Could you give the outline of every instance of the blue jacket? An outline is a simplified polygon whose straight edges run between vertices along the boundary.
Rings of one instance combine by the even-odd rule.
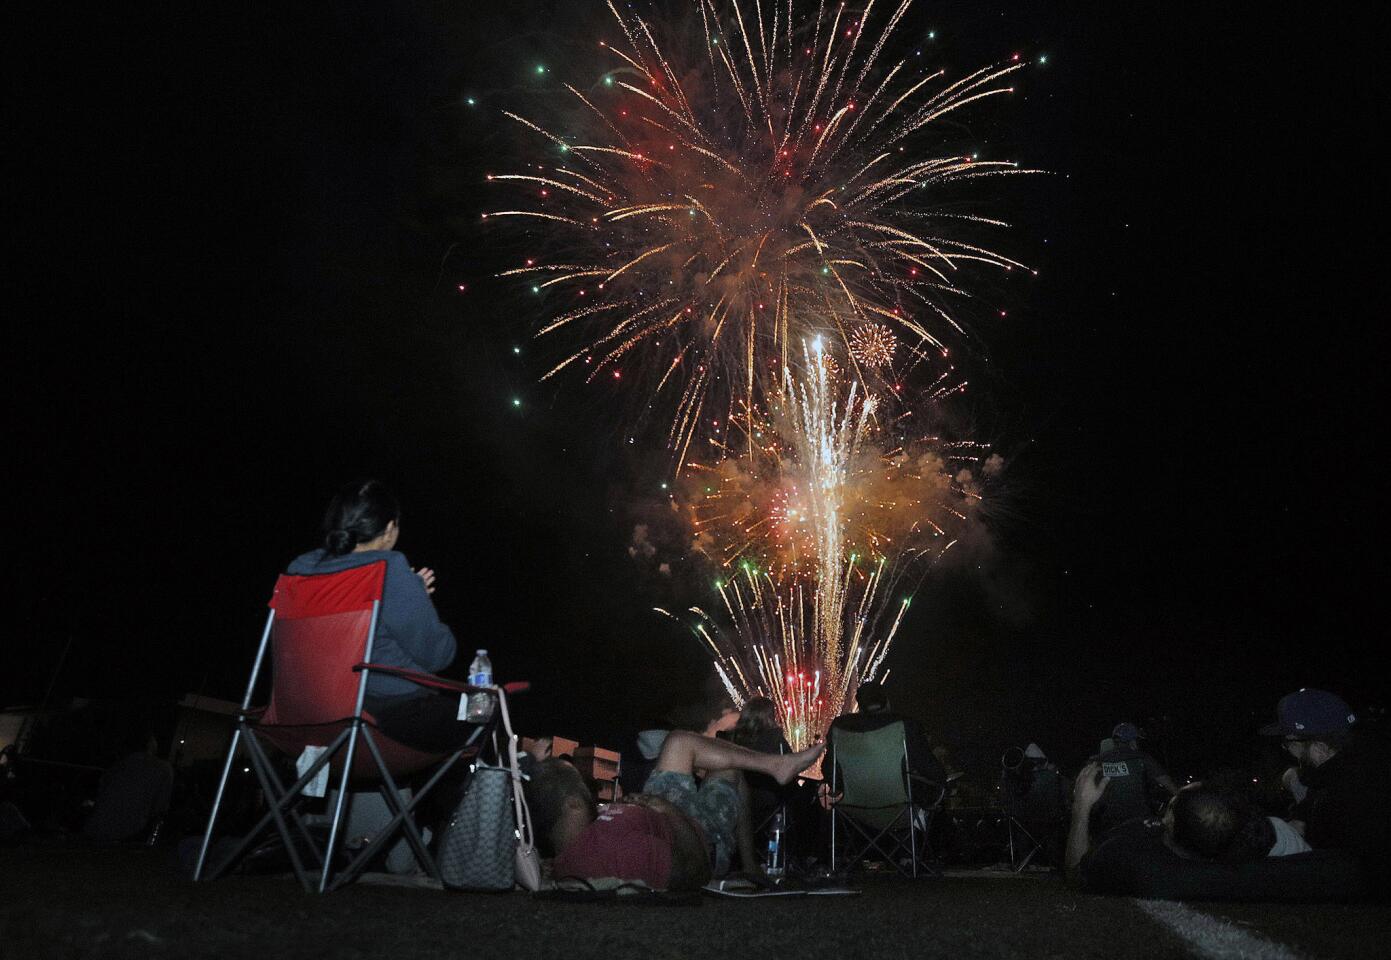
[[[371,659],[375,662],[421,672],[434,673],[448,666],[456,656],[457,644],[450,628],[441,622],[423,582],[412,570],[403,554],[396,551],[367,551],[330,557],[323,548],[298,556],[289,566],[287,572],[296,576],[332,573],[384,560],[386,567],[383,595]],[[402,679],[374,673],[369,679],[368,695],[379,698],[412,696],[427,693],[426,689]]]

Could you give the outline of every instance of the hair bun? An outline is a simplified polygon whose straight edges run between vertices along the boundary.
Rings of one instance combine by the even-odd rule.
[[[334,529],[327,534],[325,542],[326,548],[330,554],[337,555],[347,554],[357,543],[357,535],[353,531],[345,529]]]
[[[344,488],[334,497],[326,510],[321,528],[324,532],[324,548],[331,556],[340,556],[350,552],[358,545],[371,542],[382,536],[391,523],[399,519],[399,505],[395,499],[378,481],[358,481]]]

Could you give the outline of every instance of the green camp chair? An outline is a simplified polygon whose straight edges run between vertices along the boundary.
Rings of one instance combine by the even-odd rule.
[[[831,774],[833,795],[842,795],[832,809],[831,863],[833,872],[838,868],[838,850],[842,833],[850,850],[849,863],[854,865],[872,849],[906,875],[916,878],[922,873],[938,873],[926,864],[927,834],[931,816],[945,795],[943,786],[908,773],[907,746],[903,722],[898,721],[871,732],[847,731],[833,726],[829,732],[835,761]],[[921,825],[915,811],[923,813]]]

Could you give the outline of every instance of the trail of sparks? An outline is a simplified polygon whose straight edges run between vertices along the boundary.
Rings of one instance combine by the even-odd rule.
[[[951,304],[968,296],[967,275],[983,267],[1009,271],[1024,265],[971,239],[980,229],[1004,226],[1001,220],[934,207],[950,185],[980,177],[1031,172],[1011,163],[940,152],[945,138],[933,137],[934,123],[973,103],[1012,91],[1010,76],[1026,64],[1015,59],[953,79],[882,59],[914,0],[903,0],[855,18],[841,6],[802,9],[790,2],[694,0],[695,30],[665,19],[650,21],[609,1],[622,42],[598,44],[613,66],[586,89],[567,83],[548,123],[506,113],[547,146],[525,172],[489,175],[493,183],[522,193],[511,206],[483,216],[536,223],[562,260],[535,259],[527,268],[547,278],[534,286],[553,313],[541,333],[571,332],[570,347],[551,369],[551,375],[583,359],[591,377],[642,350],[640,367],[655,375],[624,380],[635,388],[673,392],[666,438],[676,474],[709,420],[703,412],[765,406],[780,393],[791,353],[823,328],[838,332],[824,347],[869,392],[883,392],[886,361],[900,336],[908,353],[926,349],[944,356],[948,337],[962,333]]]
[[[985,484],[1003,462],[983,443],[948,438],[930,431],[934,407],[965,388],[949,366],[928,384],[916,409],[887,419],[875,397],[864,401],[864,421],[838,470],[830,503],[814,443],[832,444],[830,432],[812,441],[819,423],[802,422],[817,402],[825,405],[819,424],[829,425],[838,408],[843,419],[859,388],[824,349],[807,365],[806,384],[785,387],[785,399],[772,411],[738,415],[714,428],[724,432],[706,441],[706,455],[688,461],[672,495],[674,507],[686,516],[692,535],[692,548],[725,572],[749,564],[781,581],[830,579],[820,565],[833,555],[929,565],[975,521]],[[834,506],[835,535],[825,521]]]
[[[697,550],[707,555],[721,572],[716,585],[730,627],[722,630],[715,615],[692,606],[690,626],[713,656],[719,676],[736,704],[762,694],[775,700],[788,741],[799,748],[815,740],[852,699],[858,684],[879,675],[910,601],[899,592],[923,566],[946,552],[969,523],[980,495],[975,471],[986,472],[984,446],[968,442],[938,445],[927,439],[929,453],[910,458],[902,446],[884,451],[870,424],[877,401],[859,395],[857,383],[837,377],[822,344],[815,342],[805,349],[802,378],[786,377],[780,418],[755,418],[758,457],[728,456],[709,464],[689,463],[675,503],[688,505]],[[857,538],[871,545],[863,553],[854,548]],[[933,498],[938,509],[925,510],[922,499]]]
[[[830,722],[852,701],[856,687],[878,673],[910,601],[905,598],[890,606],[880,602],[883,565],[877,563],[862,583],[855,583],[847,593],[854,601],[846,646],[832,657],[819,645],[807,609],[815,605],[803,585],[777,584],[764,574],[742,569],[737,577],[719,584],[718,591],[733,629],[721,630],[718,617],[699,607],[690,607],[691,629],[712,655],[716,670],[733,702],[740,707],[753,696],[767,696],[776,703],[781,726],[794,749],[803,749],[821,738]],[[659,607],[658,612],[680,622],[681,618]],[[846,570],[845,581],[853,581],[851,563]]]
[[[538,245],[524,265],[503,272],[528,283],[546,312],[537,334],[564,344],[542,379],[582,369],[588,381],[610,373],[669,417],[664,440],[696,550],[716,564],[722,611],[691,607],[692,625],[735,703],[759,694],[774,698],[790,742],[799,749],[818,738],[863,682],[880,674],[910,602],[901,587],[950,549],[974,515],[988,451],[983,445],[912,434],[905,421],[967,389],[947,360],[951,341],[967,337],[967,321],[957,314],[983,271],[1029,270],[980,238],[1009,224],[969,209],[969,186],[984,179],[1036,172],[1009,161],[976,159],[951,146],[941,120],[1011,91],[1019,57],[954,78],[892,54],[913,0],[869,1],[859,15],[823,0],[689,0],[689,23],[644,17],[607,0],[621,39],[598,43],[609,67],[591,85],[566,83],[539,120],[505,112],[545,149],[517,172],[488,175],[511,199],[483,217],[522,231]]]

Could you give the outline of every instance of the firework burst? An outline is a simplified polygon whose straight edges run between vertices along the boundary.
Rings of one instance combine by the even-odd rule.
[[[794,749],[803,749],[821,737],[829,724],[852,699],[859,683],[878,675],[910,601],[906,596],[895,603],[885,603],[881,594],[890,589],[882,561],[860,571],[853,556],[845,565],[841,629],[835,632],[847,642],[830,652],[818,642],[817,593],[813,585],[781,583],[749,566],[716,586],[731,628],[721,628],[721,620],[701,607],[690,607],[691,620],[687,624],[712,654],[715,669],[734,703],[740,707],[753,696],[767,696],[775,702],[781,726]],[[659,607],[658,612],[678,620],[682,619]]]
[[[876,370],[891,367],[898,344],[897,338],[890,328],[882,324],[870,322],[859,325],[851,334],[848,343],[848,351],[858,364],[869,369]]]
[[[778,420],[786,440],[765,424],[755,468],[769,471],[765,478],[741,471],[749,459],[731,457],[709,467],[694,463],[687,468],[697,485],[689,490],[696,547],[717,562],[723,574],[716,584],[731,626],[724,631],[706,610],[693,606],[691,627],[714,655],[717,671],[736,704],[760,694],[776,701],[789,742],[803,745],[818,736],[852,696],[859,683],[879,673],[908,605],[908,598],[890,599],[923,558],[943,553],[952,546],[945,530],[928,518],[921,501],[924,496],[956,501],[947,511],[964,525],[971,505],[970,470],[961,466],[950,480],[940,459],[924,456],[919,463],[903,452],[887,458],[874,449],[870,423],[877,401],[858,395],[858,384],[837,385],[820,342],[808,347],[800,380],[788,375],[782,394],[787,408]],[[866,553],[854,550],[856,531],[870,515],[879,526]],[[896,524],[906,529],[901,543],[893,543],[887,529]]]
[[[622,40],[598,44],[608,67],[594,83],[564,85],[564,103],[547,122],[508,113],[546,148],[523,171],[489,175],[497,185],[521,191],[515,202],[483,215],[491,221],[512,218],[545,231],[545,250],[505,274],[525,278],[551,308],[539,335],[575,335],[547,378],[577,366],[593,379],[637,357],[655,398],[670,390],[668,442],[678,474],[695,438],[719,423],[769,407],[781,391],[797,345],[824,331],[828,347],[865,392],[901,337],[914,354],[946,355],[948,338],[962,332],[950,309],[977,269],[1011,270],[1022,265],[972,239],[1003,222],[937,203],[959,181],[1026,172],[1010,161],[981,161],[943,149],[938,120],[981,100],[1010,92],[1009,75],[1024,65],[1016,60],[956,77],[918,70],[886,56],[912,0],[853,16],[844,7],[755,0],[693,0],[694,31],[664,20],[650,21],[608,3]]]
[[[834,485],[838,544],[831,552],[821,522],[827,511],[818,458],[809,455],[813,442],[803,418],[802,387],[788,386],[774,410],[733,420],[737,432],[751,421],[753,435],[708,442],[709,459],[689,459],[676,485],[672,504],[687,517],[692,533],[691,548],[727,574],[749,564],[781,581],[818,579],[822,558],[831,554],[899,562],[936,559],[976,520],[982,500],[989,446],[975,441],[953,439],[938,432],[915,434],[915,424],[928,429],[937,405],[920,400],[918,412],[891,418],[876,416],[877,400],[873,397],[863,403],[866,423],[840,467],[842,474]],[[805,382],[829,406],[822,423],[831,423],[832,412],[856,402],[857,384],[837,378],[832,358],[824,352],[803,367]],[[962,384],[948,381],[926,395],[950,398]]]
[[[914,0],[869,1],[860,15],[821,0],[689,0],[687,22],[646,18],[610,3],[618,35],[597,45],[605,68],[587,83],[571,83],[535,117],[507,114],[543,147],[522,169],[488,176],[515,198],[483,217],[525,226],[538,248],[505,275],[525,279],[548,313],[537,334],[565,344],[546,378],[582,369],[588,378],[617,376],[671,416],[665,435],[679,492],[673,503],[691,522],[695,550],[717,563],[721,616],[692,606],[692,627],[714,655],[716,668],[736,703],[760,693],[776,700],[790,742],[800,747],[820,736],[863,681],[878,676],[909,604],[910,578],[950,548],[980,499],[974,464],[987,451],[979,445],[911,434],[915,413],[966,389],[947,361],[950,341],[966,334],[955,313],[982,273],[1023,267],[979,237],[1006,224],[973,210],[962,183],[1032,171],[1005,161],[981,161],[951,146],[940,121],[969,106],[1008,92],[1019,58],[959,76],[917,69],[913,58],[895,59],[896,35]]]

